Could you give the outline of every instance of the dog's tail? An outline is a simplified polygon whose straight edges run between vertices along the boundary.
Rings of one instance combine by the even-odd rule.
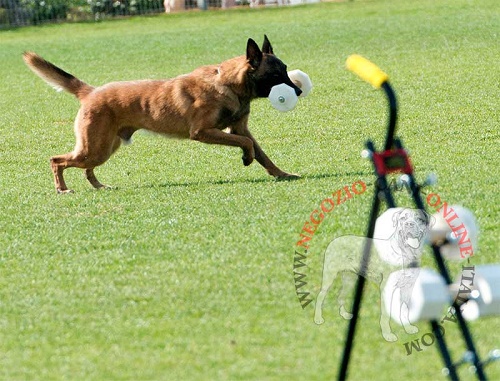
[[[76,96],[80,100],[90,93],[94,88],[49,62],[33,52],[25,52],[23,55],[23,59],[29,68],[46,82],[58,91],[64,90]]]

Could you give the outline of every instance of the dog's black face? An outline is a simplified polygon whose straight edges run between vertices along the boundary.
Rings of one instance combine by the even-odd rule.
[[[268,97],[272,87],[283,83],[293,88],[298,97],[302,92],[301,89],[294,84],[290,79],[287,72],[287,66],[278,58],[274,55],[272,47],[266,35],[261,51],[255,41],[251,39],[248,40],[247,47],[247,59],[254,70],[250,74],[252,78],[255,91],[257,97]]]

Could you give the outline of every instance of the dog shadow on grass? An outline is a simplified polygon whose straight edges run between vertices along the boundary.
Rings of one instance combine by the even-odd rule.
[[[277,180],[271,177],[251,178],[221,179],[217,179],[202,181],[189,181],[177,182],[175,181],[158,184],[151,183],[138,186],[140,188],[162,188],[183,187],[187,187],[205,185],[227,185],[246,184],[273,183],[284,183],[308,180],[317,180],[333,178],[343,178],[351,176],[366,177],[372,173],[359,171],[357,172],[352,172],[344,173],[340,172],[334,173],[320,173],[305,175],[300,175],[301,177],[297,179],[289,179]]]

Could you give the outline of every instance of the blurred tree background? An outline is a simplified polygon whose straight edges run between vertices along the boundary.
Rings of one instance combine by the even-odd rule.
[[[0,0],[0,28],[29,25],[36,25],[47,22],[93,20],[99,20],[108,17],[136,15],[164,12],[164,7],[163,0]]]

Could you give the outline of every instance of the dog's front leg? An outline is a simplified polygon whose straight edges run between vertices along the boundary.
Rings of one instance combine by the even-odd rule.
[[[208,129],[204,129],[194,130],[191,134],[191,139],[210,144],[217,144],[240,147],[243,151],[243,162],[246,167],[253,162],[255,155],[253,141],[248,137],[231,134],[221,131],[215,128],[210,128]]]
[[[280,180],[285,179],[296,179],[301,177],[296,174],[291,174],[283,171],[274,164],[265,153],[259,145],[248,129],[245,126],[239,134],[248,137],[253,142],[253,146],[255,151],[255,158],[266,170],[269,174]],[[234,133],[238,133],[237,129]]]
[[[384,339],[389,342],[393,342],[398,340],[398,338],[392,331],[390,324],[391,315],[390,314],[392,310],[392,306],[395,289],[392,288],[389,301],[390,305],[388,307],[389,313],[387,313],[385,307],[384,309],[383,303],[384,303],[382,294],[380,291],[386,289],[386,283],[382,282],[379,286],[380,298],[380,321],[379,321],[382,333]]]

